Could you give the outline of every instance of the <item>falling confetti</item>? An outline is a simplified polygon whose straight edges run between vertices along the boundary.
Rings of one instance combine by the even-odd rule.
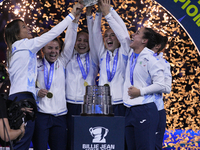
[[[124,21],[126,25],[130,35],[143,26],[151,27],[158,32],[168,37],[168,43],[164,51],[165,59],[170,63],[173,80],[171,93],[167,94],[164,94],[164,100],[167,117],[167,130],[166,135],[168,135],[164,142],[164,147],[172,147],[197,148],[200,140],[200,135],[196,134],[194,138],[190,139],[191,136],[189,131],[191,130],[197,133],[199,131],[200,123],[200,105],[199,101],[200,91],[200,58],[196,47],[187,34],[177,21],[161,6],[156,1],[148,0],[113,0],[112,5]],[[46,28],[51,28],[60,22],[65,16],[71,12],[73,4],[65,0],[6,0],[4,1],[0,0],[0,20],[2,20],[0,27],[1,30],[7,23],[16,18],[22,18],[32,30],[35,37]],[[85,14],[86,10],[84,9],[79,24],[79,30],[86,29],[87,27]],[[170,136],[175,133],[175,129],[181,129],[186,130],[174,139]],[[102,31],[105,31],[109,27],[104,17],[102,20]],[[96,4],[93,8],[93,15],[95,18],[95,13],[97,9]],[[61,39],[64,40],[64,32],[61,36]],[[3,37],[0,37],[0,40],[3,41]],[[176,144],[172,143],[176,140]]]

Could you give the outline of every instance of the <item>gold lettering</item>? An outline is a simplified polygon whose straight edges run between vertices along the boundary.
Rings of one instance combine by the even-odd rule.
[[[200,19],[198,19],[198,21],[196,23],[199,28],[200,26]]]
[[[198,14],[194,19],[193,17],[193,21],[196,21],[199,17],[200,19],[200,14]]]
[[[186,1],[184,0],[174,0],[175,4],[176,3],[179,1],[183,3]]]
[[[184,9],[189,5],[191,1],[189,0],[180,8]]]

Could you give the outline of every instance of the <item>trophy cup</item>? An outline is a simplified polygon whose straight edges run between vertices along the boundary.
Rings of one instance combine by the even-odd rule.
[[[106,115],[111,116],[113,115],[112,108],[110,92],[110,87],[108,86],[88,86],[90,85],[86,86],[86,92],[84,96],[84,104],[82,106],[82,111],[81,115]]]
[[[84,7],[86,7],[94,5],[98,3],[98,0],[79,0],[80,3],[84,5]]]

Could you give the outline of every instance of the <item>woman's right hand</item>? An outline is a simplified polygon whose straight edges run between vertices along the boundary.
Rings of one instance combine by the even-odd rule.
[[[80,15],[84,6],[82,5],[84,4],[76,3],[73,7],[72,11],[71,12],[74,17],[77,18],[77,16],[81,16]]]
[[[100,0],[99,6],[101,11],[102,11],[103,15],[106,16],[110,11],[110,6],[111,8],[110,4],[110,0]]]
[[[38,92],[38,96],[41,98],[45,97],[47,95],[48,91],[45,89],[40,89]]]

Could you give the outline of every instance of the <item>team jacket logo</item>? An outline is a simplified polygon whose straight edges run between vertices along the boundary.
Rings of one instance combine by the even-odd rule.
[[[90,130],[89,131],[90,133],[93,138],[92,143],[106,143],[106,139],[105,138],[107,135],[109,131],[107,128],[103,127],[92,127],[88,129]]]

